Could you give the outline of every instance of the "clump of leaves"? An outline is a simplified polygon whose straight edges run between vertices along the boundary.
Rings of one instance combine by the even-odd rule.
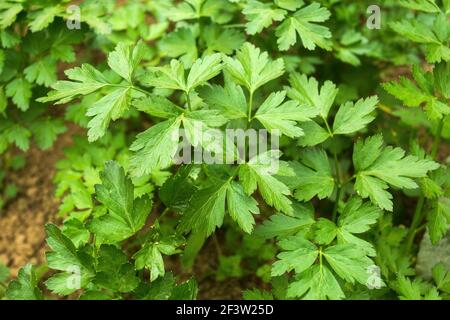
[[[179,3],[156,1],[149,11],[155,20],[147,34],[140,29],[117,42],[102,66],[90,62],[65,71],[67,78],[50,84],[52,91],[37,100],[42,103],[71,104],[66,118],[87,127],[88,142],[77,143],[60,164],[58,177],[59,196],[65,195],[63,213],[69,215],[61,229],[51,224],[47,228],[50,251],[47,257],[49,267],[58,272],[45,283],[52,292],[62,295],[78,294],[81,299],[133,297],[139,299],[195,298],[197,289],[194,279],[180,285],[166,269],[163,256],[181,254],[181,264],[189,270],[207,240],[217,241],[217,229],[237,229],[262,247],[269,245],[271,257],[262,249],[252,269],[273,291],[255,289],[244,292],[244,299],[349,299],[360,298],[439,299],[448,297],[448,271],[440,263],[433,268],[433,282],[424,280],[414,272],[415,240],[426,227],[434,244],[444,237],[450,227],[447,163],[439,163],[438,151],[449,129],[448,1],[386,1],[390,20],[406,16],[418,19],[392,22],[387,30],[369,32],[355,16],[364,16],[368,3],[274,0],[190,0]],[[227,129],[267,130],[269,143],[279,139],[280,145],[254,155],[227,140]],[[237,250],[224,256],[219,252],[216,280],[244,276],[246,253]],[[42,298],[31,266],[25,267],[6,295],[12,298],[22,297]],[[202,149],[202,155],[218,161],[183,163],[176,162],[181,141],[191,150]],[[413,61],[412,76],[380,84],[386,69]],[[433,141],[417,138],[417,128],[432,132]],[[121,8],[142,19],[138,5]],[[117,131],[118,123],[132,125],[133,131]],[[123,31],[134,22],[116,23],[116,31]],[[125,169],[114,162],[103,163],[111,158],[119,161]],[[429,65],[418,67],[424,58]]]

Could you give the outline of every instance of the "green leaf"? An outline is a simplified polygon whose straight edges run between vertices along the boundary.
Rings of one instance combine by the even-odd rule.
[[[319,199],[330,197],[334,189],[335,183],[331,170],[330,162],[326,153],[323,149],[310,149],[303,152],[301,158],[301,163],[296,162],[292,164],[297,176],[302,178],[298,180],[299,184],[296,187],[295,197],[301,201],[310,201],[314,196],[318,196]]]
[[[170,7],[170,14],[167,16],[173,21],[177,21],[194,19],[198,19],[202,17],[209,17],[213,21],[217,23],[225,23],[229,21],[232,17],[230,13],[232,10],[232,5],[226,1],[218,0],[187,0],[174,7]]]
[[[18,124],[13,123],[9,123],[6,127],[2,133],[2,142],[5,141],[9,143],[14,143],[20,150],[24,151],[28,150],[30,141],[29,140],[32,134],[28,129]],[[1,147],[1,142],[0,145]]]
[[[93,117],[88,124],[88,138],[89,142],[95,141],[104,136],[109,126],[111,120],[114,121],[122,117],[129,107],[131,90],[130,86],[123,88],[118,88],[107,94],[90,106],[86,113],[86,116]]]
[[[412,41],[426,45],[427,49],[427,54],[426,58],[429,63],[435,63],[443,61],[450,61],[450,49],[448,46],[448,29],[447,31],[448,20],[447,15],[441,13],[436,18],[432,27],[430,27],[426,24],[418,19],[411,20],[402,20],[398,22],[389,23],[391,28],[402,36]]]
[[[263,124],[263,126],[271,132],[278,131],[287,136],[292,138],[301,136],[303,133],[302,129],[296,126],[297,122],[306,122],[317,115],[317,110],[307,106],[300,107],[296,101],[290,101],[284,102],[286,95],[286,91],[279,91],[271,94],[263,103],[259,108],[254,117]]]
[[[276,237],[281,238],[296,234],[309,226],[314,223],[313,214],[312,208],[302,205],[294,204],[294,216],[287,216],[283,214],[276,214],[271,216],[270,219],[265,220],[262,225],[258,226],[255,231],[255,235],[268,239]]]
[[[179,168],[175,175],[169,178],[162,186],[159,193],[159,197],[166,207],[172,208],[174,210],[178,212],[185,210],[189,204],[190,199],[197,189],[192,180],[190,176],[193,167],[190,165],[186,165]]]
[[[246,300],[272,300],[274,299],[271,293],[267,291],[256,289],[253,289],[249,290],[245,290],[243,293],[243,299]]]
[[[329,268],[323,265],[315,265],[297,276],[297,280],[290,284],[287,293],[288,297],[300,297],[305,300],[327,300],[325,299],[338,300],[343,299],[345,296],[337,281],[329,269]]]
[[[223,132],[218,129],[213,129],[207,126],[204,120],[193,119],[190,117],[199,113],[200,113],[202,117],[205,110],[194,112],[183,118],[183,122],[186,138],[193,147],[198,148],[201,146],[203,152],[209,152],[214,159],[225,159],[226,155],[225,148],[228,148],[229,154],[234,154],[233,146],[229,144],[225,145],[226,140]],[[218,114],[206,112],[213,116]]]
[[[446,269],[445,265],[442,263],[440,263],[433,267],[432,272],[433,278],[436,284],[437,288],[444,292],[449,293],[450,293],[450,271]]]
[[[1,29],[5,29],[11,25],[16,21],[17,17],[19,14],[24,8],[21,3],[6,3],[5,6],[2,6],[0,12],[0,27]]]
[[[183,65],[187,67],[191,66],[198,57],[198,52],[196,42],[196,37],[191,29],[186,27],[181,27],[163,37],[158,43],[159,48],[162,54],[172,58],[178,58],[182,61]]]
[[[329,50],[331,46],[328,40],[332,36],[330,31],[327,27],[317,24],[328,20],[331,15],[330,11],[318,3],[314,2],[309,5],[298,10],[293,16],[286,19],[276,30],[277,42],[280,50],[284,51],[287,50],[297,42],[297,33],[304,47],[309,50],[314,50],[317,46]]]
[[[48,56],[44,58],[37,61],[30,65],[24,70],[25,74],[25,78],[31,83],[35,82],[40,85],[44,85],[48,87],[56,82],[57,78],[56,67],[56,62],[50,57]]]
[[[136,44],[136,46],[132,49],[131,45],[127,45],[123,43],[119,43],[116,47],[115,50],[108,55],[108,64],[112,70],[126,80],[131,83],[133,79],[133,75],[136,69],[143,57],[145,44],[141,41]]]
[[[5,111],[8,105],[8,101],[3,86],[0,86],[0,115],[4,115],[5,113]]]
[[[360,198],[354,197],[347,202],[340,215],[337,224],[337,237],[339,245],[349,243],[357,246],[369,256],[375,256],[376,252],[372,244],[360,238],[355,236],[355,234],[360,234],[369,230],[371,225],[375,224],[382,213],[380,209],[367,202],[365,204]]]
[[[63,121],[59,119],[47,118],[40,118],[31,124],[30,129],[33,133],[34,139],[39,147],[43,150],[50,148],[56,140],[59,135],[67,131],[67,129]]]
[[[46,253],[47,262],[49,267],[55,270],[63,271],[53,276],[46,281],[46,286],[54,293],[62,295],[67,295],[87,286],[93,278],[95,274],[93,270],[93,262],[91,257],[82,252],[78,252],[71,240],[62,234],[61,230],[53,224],[46,224],[47,242],[52,251]]]
[[[304,133],[304,135],[298,138],[298,144],[303,147],[310,147],[315,146],[327,140],[330,136],[329,132],[323,128],[314,121],[307,121],[309,122],[301,123],[301,127]]]
[[[189,92],[202,85],[206,84],[207,81],[215,77],[221,72],[222,68],[222,63],[221,65],[222,58],[221,54],[216,54],[208,55],[201,59],[196,60],[192,66],[188,75],[186,84],[188,93]]]
[[[303,0],[274,0],[275,4],[280,7],[287,10],[294,11],[296,10],[304,4]]]
[[[449,229],[450,221],[450,199],[443,197],[431,201],[429,211],[427,214],[427,225],[432,243],[435,245],[446,235]]]
[[[251,35],[259,33],[264,29],[272,25],[273,21],[282,21],[287,13],[285,10],[274,7],[271,3],[263,3],[255,0],[251,0],[246,3],[242,12],[246,17],[248,21],[246,25],[246,32]]]
[[[335,272],[341,277],[347,281],[353,284],[355,281],[363,285],[366,285],[369,274],[368,269],[373,263],[371,259],[366,256],[365,252],[361,250],[357,247],[351,244],[338,244],[324,250],[323,254],[327,261]]]
[[[263,52],[252,44],[247,42],[242,47],[238,52],[235,59],[228,57],[224,57],[226,69],[238,84],[245,86],[252,94],[254,92],[260,87],[268,82],[281,76],[284,72],[284,63],[281,58],[271,62],[267,52]]]
[[[251,234],[255,223],[253,216],[253,214],[259,214],[259,210],[257,201],[250,196],[246,195],[242,187],[239,183],[232,181],[229,186],[227,190],[227,207],[230,215],[233,220],[237,222],[241,229],[245,232]]]
[[[400,0],[399,3],[401,6],[414,10],[418,11],[422,11],[430,13],[437,13],[441,12],[441,11],[439,7],[435,2],[434,0]]]
[[[171,295],[176,284],[175,279],[172,273],[168,272],[165,276],[157,279],[149,284],[146,283],[141,285],[136,291],[138,298],[142,300],[165,300],[169,299]]]
[[[410,279],[403,276],[399,276],[397,280],[393,284],[394,288],[399,294],[399,300],[441,300],[438,293],[434,287],[429,288],[420,278],[417,278],[412,281]]]
[[[186,80],[185,77],[185,73],[183,64],[176,60],[172,60],[169,66],[157,67],[152,69],[153,72],[141,79],[145,84],[163,89],[181,90],[188,93],[200,86],[206,84],[208,80],[218,75],[222,68],[222,58],[220,54],[214,54],[212,55],[208,55],[201,59],[197,59],[192,66]]]
[[[197,296],[198,290],[198,286],[197,282],[193,279],[189,280],[176,286],[173,290],[171,295],[169,299],[172,300],[195,300]]]
[[[180,222],[179,229],[184,232],[188,232],[192,230],[196,233],[202,234],[206,237],[213,233],[215,229],[222,225],[225,213],[225,203],[228,189],[230,184],[230,180],[219,181],[208,187],[199,190],[195,193],[190,201],[190,205],[182,217]]]
[[[93,219],[89,226],[89,230],[98,236],[105,243],[110,243],[122,241],[130,237],[140,230],[144,225],[151,210],[151,201],[148,197],[144,197],[134,200],[134,188],[131,179],[126,176],[124,170],[115,161],[109,161],[105,166],[104,170],[100,175],[103,184],[96,185],[96,199],[106,206],[108,213]]]
[[[240,166],[239,177],[246,193],[250,195],[258,188],[262,196],[266,203],[289,215],[293,215],[293,210],[291,205],[291,201],[288,197],[291,193],[288,187],[282,182],[274,177],[273,175],[278,172],[278,164],[281,162],[278,158],[280,157],[280,153],[272,150],[254,157],[248,162]]]
[[[128,262],[127,256],[119,249],[112,245],[101,245],[98,251],[98,262],[96,268],[97,273],[95,279],[95,284],[103,288],[105,288],[114,292],[121,292],[125,293],[130,292],[137,288],[140,282],[140,281],[132,264]]]
[[[391,185],[398,188],[405,189],[413,189],[418,187],[417,183],[412,179],[425,177],[429,171],[436,170],[440,165],[430,160],[422,160],[414,156],[405,156],[405,151],[400,148],[387,147],[383,147],[383,139],[381,135],[375,135],[364,140],[360,140],[355,144],[353,156],[353,161],[356,171],[356,177],[355,188],[358,194],[363,198],[370,197],[371,201],[381,208],[390,211],[393,209],[392,196],[386,189]]]
[[[271,273],[272,277],[279,276],[291,271],[295,269],[295,273],[299,274],[311,267],[316,260],[319,253],[318,248],[314,244],[303,238],[303,236],[292,236],[282,240],[278,244],[283,251],[277,255],[278,260],[273,264]]]
[[[70,238],[74,245],[78,248],[85,244],[89,241],[90,237],[90,233],[89,232],[83,223],[79,220],[75,218],[73,218],[65,221],[63,226],[62,229],[63,234],[67,237]]]
[[[163,277],[165,273],[164,263],[162,254],[168,255],[172,255],[180,252],[177,248],[176,242],[172,241],[164,241],[152,242],[145,243],[139,251],[133,256],[135,260],[136,269],[141,270],[145,268],[149,270],[150,274],[150,281],[154,281],[159,277]]]
[[[206,86],[201,89],[200,94],[201,98],[211,107],[216,109],[223,113],[226,118],[231,119],[236,119],[247,118],[247,103],[245,95],[242,88],[230,81],[227,81],[224,87],[216,85]]]
[[[334,240],[337,235],[337,228],[334,222],[326,218],[319,218],[311,227],[310,231],[310,235],[315,242],[316,243],[322,245],[328,245]]]
[[[179,129],[181,122],[181,118],[177,117],[157,124],[151,127],[145,131],[137,135],[136,139],[131,146],[130,150],[135,152],[131,159],[130,168],[134,176],[140,176],[151,173],[156,170],[164,169],[173,163],[173,160],[178,148],[179,134]]]
[[[341,106],[336,114],[333,126],[333,134],[348,134],[353,133],[365,128],[365,127],[376,118],[371,114],[375,109],[379,99],[375,96],[372,97],[358,100],[355,104],[351,102],[348,102]]]
[[[314,107],[318,112],[318,113],[323,119],[327,119],[330,109],[333,104],[339,89],[330,81],[325,82],[319,92],[319,84],[315,78],[309,78],[305,75],[302,75],[295,73],[290,76],[289,80],[292,88],[288,88],[288,97],[296,101],[302,106]]]
[[[47,97],[43,97],[36,100],[39,102],[46,103],[54,100],[56,104],[63,104],[71,101],[79,96],[87,95],[109,85],[108,81],[102,73],[89,64],[83,64],[82,66],[67,70],[65,73],[71,81],[64,80],[56,82],[52,87],[53,90],[48,93]]]
[[[184,110],[179,107],[166,98],[161,96],[155,95],[150,95],[138,100],[133,101],[133,105],[135,106],[137,110],[144,112],[150,115],[158,118],[167,119],[173,118],[179,116]]]
[[[440,119],[444,116],[450,114],[450,108],[447,103],[440,101],[434,91],[435,86],[439,87],[444,98],[448,95],[448,91],[443,84],[447,82],[446,76],[443,75],[441,67],[437,68],[437,70],[434,74],[424,72],[417,66],[413,66],[413,76],[416,82],[416,83],[404,77],[400,77],[399,82],[389,82],[384,84],[383,86],[386,91],[400,100],[408,107],[423,107],[427,114],[428,118],[433,119]]]
[[[26,266],[20,269],[18,275],[17,279],[12,281],[8,286],[6,293],[6,298],[12,300],[44,300],[43,296],[38,286],[38,279],[35,272],[34,268],[31,264],[27,264]]]
[[[53,22],[56,16],[64,12],[65,8],[59,5],[51,6],[45,7],[41,10],[33,11],[28,14],[28,18],[32,21],[29,23],[30,31],[35,32],[42,30],[47,27]]]
[[[29,108],[31,95],[32,97],[31,85],[28,81],[22,78],[16,78],[6,86],[6,96],[11,97],[13,102],[15,103],[20,110],[25,111]]]
[[[236,50],[240,48],[245,41],[245,37],[243,33],[236,29],[229,28],[225,29],[219,26],[215,25],[210,25],[205,27],[202,31],[201,37],[205,40],[206,46],[205,54],[211,54],[215,52],[218,52],[230,55]]]
[[[390,25],[393,30],[401,35],[406,37],[410,40],[420,43],[434,43],[439,45],[440,43],[435,34],[431,31],[429,27],[423,24],[422,22],[414,20],[403,20],[398,22],[392,22]]]

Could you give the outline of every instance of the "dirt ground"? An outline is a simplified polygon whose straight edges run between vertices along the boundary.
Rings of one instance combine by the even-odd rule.
[[[33,146],[26,154],[27,165],[20,171],[9,173],[8,179],[16,184],[19,190],[19,195],[8,204],[0,217],[0,260],[11,269],[13,277],[17,274],[18,269],[28,263],[39,264],[44,261],[45,245],[45,234],[43,226],[48,222],[60,222],[56,214],[60,202],[54,197],[54,186],[52,181],[55,171],[55,164],[62,156],[62,150],[71,143],[71,136],[74,132],[73,128],[58,138],[53,148],[45,151],[40,150]]]

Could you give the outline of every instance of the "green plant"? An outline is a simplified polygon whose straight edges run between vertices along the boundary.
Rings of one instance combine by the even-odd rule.
[[[70,104],[65,118],[87,128],[87,140],[78,139],[57,167],[58,197],[65,196],[60,212],[66,219],[62,228],[48,224],[49,267],[59,272],[46,281],[46,287],[59,296],[77,294],[77,298],[139,299],[196,298],[197,284],[193,279],[178,285],[174,276],[165,271],[166,256],[180,255],[183,268],[190,269],[207,241],[214,241],[217,251],[216,281],[256,274],[264,287],[244,291],[245,299],[448,299],[448,266],[438,263],[432,270],[433,281],[426,281],[414,271],[418,237],[426,227],[434,244],[447,234],[450,222],[448,160],[437,155],[450,133],[449,1],[386,1],[388,25],[379,31],[367,29],[358,17],[363,16],[370,1],[322,1],[190,0],[149,8],[149,14],[155,20],[146,34],[147,26],[135,24],[136,31],[125,32],[127,23],[112,22],[119,32],[108,40],[116,45],[103,64],[86,63],[65,71],[67,78],[51,84],[51,92],[36,100],[41,103]],[[42,298],[31,266],[26,266],[7,292],[8,298]],[[269,132],[267,143],[274,147],[252,155],[251,136],[244,137],[244,147],[228,139],[229,132]],[[398,73],[398,65],[413,62],[412,76],[393,81],[388,72]],[[201,161],[178,162],[181,141],[187,155],[201,150]],[[236,242],[225,251],[220,248],[218,230]],[[417,138],[418,131],[433,132],[434,140]],[[254,249],[243,250],[235,243],[252,244]],[[413,23],[398,17],[416,17]],[[138,8],[125,6],[131,15]]]

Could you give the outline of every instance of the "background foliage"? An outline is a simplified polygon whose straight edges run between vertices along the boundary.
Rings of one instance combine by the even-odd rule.
[[[45,299],[56,296],[84,299],[195,299],[199,290],[195,277],[186,277],[203,246],[211,240],[220,246],[216,281],[252,275],[259,279],[255,288],[243,291],[244,299],[449,299],[450,277],[448,262],[434,265],[427,276],[415,272],[419,240],[425,235],[435,246],[448,232],[450,221],[450,176],[446,151],[450,131],[449,0],[384,0],[381,6],[381,30],[366,27],[371,1],[322,0],[310,1],[285,0],[85,1],[79,4],[80,29],[68,27],[75,15],[70,1],[5,0],[0,5],[0,164],[0,207],[15,195],[14,186],[2,184],[5,173],[23,166],[18,149],[26,153],[32,140],[39,148],[49,148],[69,124],[86,128],[86,134],[77,138],[59,162],[54,180],[64,222],[62,226],[46,225],[50,277],[40,275],[32,265],[25,266],[14,281],[0,291],[7,299]],[[195,147],[198,124],[202,132],[214,128],[223,134],[227,128],[261,128],[281,132],[281,148],[234,165],[174,164],[172,160],[178,145],[172,138],[181,127],[188,132],[188,141]],[[280,160],[279,172],[269,175],[263,159]],[[181,263],[183,273],[166,269],[169,256]],[[218,154],[226,152],[219,143],[200,145]],[[6,282],[9,273],[0,266],[0,283]]]

